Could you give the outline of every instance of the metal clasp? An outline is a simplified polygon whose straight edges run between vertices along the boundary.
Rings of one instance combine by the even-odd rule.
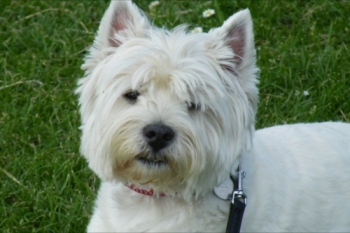
[[[235,197],[236,198],[242,199],[242,200],[246,205],[247,201],[247,196],[244,194],[242,186],[242,180],[245,176],[245,172],[241,170],[240,165],[238,168],[238,179],[237,186],[239,187],[234,187],[234,191],[233,189],[231,200],[232,204],[234,204]],[[234,182],[234,179],[231,175],[231,178]],[[233,183],[236,185],[236,182]]]

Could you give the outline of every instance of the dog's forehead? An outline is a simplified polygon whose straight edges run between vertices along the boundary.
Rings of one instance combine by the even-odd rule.
[[[209,88],[214,82],[216,87],[220,86],[221,80],[217,72],[221,67],[218,62],[218,58],[214,54],[213,47],[214,39],[211,35],[204,33],[201,35],[186,33],[183,29],[172,32],[162,30],[154,31],[143,38],[135,38],[130,40],[123,44],[117,52],[117,57],[123,65],[129,72],[131,77],[131,84],[133,89],[137,89],[141,88],[146,89],[152,86],[158,89],[166,89],[178,95],[182,95],[190,92],[191,96],[197,90],[202,90],[199,93],[207,92],[213,90]],[[125,66],[126,61],[130,63],[130,67]]]

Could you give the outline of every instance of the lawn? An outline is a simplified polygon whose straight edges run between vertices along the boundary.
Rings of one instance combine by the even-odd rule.
[[[77,81],[83,74],[80,67],[86,49],[92,42],[100,20],[104,11],[108,5],[108,1],[5,0],[0,0],[0,200],[0,232],[84,232],[92,210],[93,202],[100,181],[88,168],[83,158],[79,156],[80,133],[78,129],[80,122],[77,103],[74,91]],[[165,25],[168,29],[183,23],[189,24],[190,29],[199,26],[205,31],[221,25],[224,20],[239,9],[249,8],[253,17],[258,63],[261,70],[260,77],[260,100],[257,118],[257,128],[287,123],[323,121],[350,121],[350,26],[349,22],[350,8],[350,1],[300,1],[235,0],[225,1],[161,1],[160,5],[150,10],[148,6],[150,1],[138,0],[135,1],[158,26]],[[208,18],[202,18],[202,12],[209,8],[215,9],[215,14]]]

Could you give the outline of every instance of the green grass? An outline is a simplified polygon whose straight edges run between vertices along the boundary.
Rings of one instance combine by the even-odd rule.
[[[0,200],[0,232],[83,232],[88,222],[99,181],[97,177],[89,170],[83,158],[79,156],[79,120],[78,107],[73,92],[77,79],[83,75],[80,67],[85,50],[92,42],[100,20],[104,11],[108,5],[108,1],[0,0]],[[322,121],[350,121],[350,28],[349,23],[350,1],[256,1],[164,1],[154,10],[150,11],[148,7],[149,1],[139,0],[135,1],[157,25],[164,25],[169,28],[185,22],[191,27],[200,26],[206,31],[213,27],[221,26],[223,20],[236,11],[248,7],[251,11],[254,21],[254,28],[258,57],[258,64],[261,69],[260,81],[260,101],[257,122],[257,128],[286,123]],[[216,14],[209,18],[202,18],[201,13],[208,8],[216,9]],[[309,96],[302,95],[303,91],[309,91]]]

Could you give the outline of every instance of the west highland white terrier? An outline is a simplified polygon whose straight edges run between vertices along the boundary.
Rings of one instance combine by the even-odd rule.
[[[154,27],[138,8],[129,1],[112,1],[102,19],[97,35],[82,67],[85,71],[85,77],[79,80],[78,89],[82,127],[81,151],[90,167],[102,180],[93,215],[88,227],[88,232],[224,232],[229,220],[230,201],[220,199],[213,191],[216,186],[219,193],[225,191],[219,187],[230,180],[230,174],[235,176],[239,165],[246,174],[243,180],[243,191],[248,197],[241,227],[241,232],[350,232],[350,124],[340,123],[324,123],[283,125],[255,131],[254,126],[258,98],[257,73],[252,23],[249,10],[243,10],[233,15],[219,28],[213,29],[206,33],[188,33],[185,25],[169,30]]]

